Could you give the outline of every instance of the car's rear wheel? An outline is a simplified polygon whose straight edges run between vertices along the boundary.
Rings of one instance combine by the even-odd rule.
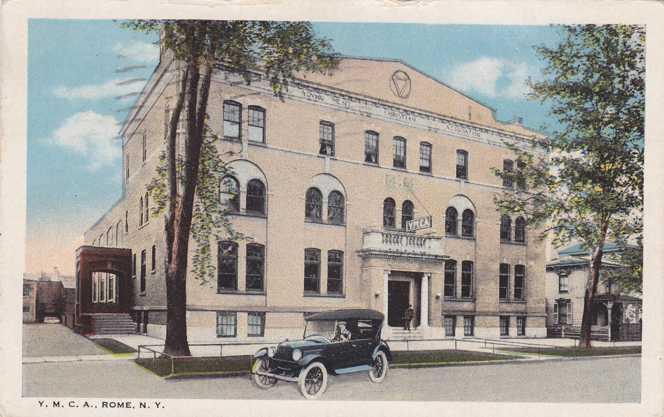
[[[320,362],[313,362],[305,368],[301,370],[298,379],[298,385],[303,396],[308,399],[318,399],[325,391],[327,386],[328,374],[324,365]]]
[[[369,377],[372,382],[376,383],[380,383],[384,380],[386,375],[388,371],[389,365],[385,352],[381,350],[376,355],[373,360],[372,366],[369,371]]]
[[[261,357],[256,359],[252,368],[252,380],[259,388],[263,389],[267,389],[272,388],[279,381],[275,378],[258,374],[257,371],[263,372],[267,372],[269,369],[268,362],[268,358]]]

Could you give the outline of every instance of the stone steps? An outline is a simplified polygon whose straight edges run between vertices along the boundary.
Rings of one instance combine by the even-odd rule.
[[[136,324],[128,313],[106,313],[93,315],[91,319],[92,331],[93,333],[98,335],[107,334],[136,334]]]

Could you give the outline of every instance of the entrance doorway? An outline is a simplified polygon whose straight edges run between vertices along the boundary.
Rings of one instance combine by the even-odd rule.
[[[410,287],[411,283],[408,281],[388,281],[388,325],[392,327],[402,327],[404,322],[403,319],[405,310],[408,308],[410,299]]]

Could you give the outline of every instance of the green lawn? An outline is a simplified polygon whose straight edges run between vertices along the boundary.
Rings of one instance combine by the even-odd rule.
[[[393,358],[392,365],[399,367],[431,366],[451,364],[465,362],[487,361],[513,359],[520,359],[520,357],[511,355],[459,350],[425,350],[423,351],[403,351],[393,352]]]
[[[120,354],[137,352],[134,348],[118,341],[110,338],[94,338],[96,339],[91,339],[94,343],[107,350],[115,354]]]
[[[214,357],[201,357],[181,358],[175,359],[173,364],[175,372],[172,375],[171,360],[166,358],[159,358],[155,359],[149,358],[136,359],[136,363],[160,376],[190,376],[195,375],[199,376],[208,374],[215,375],[230,375],[247,374],[250,369],[252,356],[247,355],[242,356]]]
[[[577,347],[562,347],[540,348],[533,347],[515,348],[501,348],[500,350],[504,352],[512,352],[538,354],[569,357],[586,356],[622,355],[625,354],[641,354],[641,346],[620,346],[618,347],[593,347],[588,349]]]
[[[170,359],[162,358],[153,359],[149,358],[136,359],[136,363],[162,377],[180,377],[214,375],[221,376],[229,376],[245,374],[249,373],[252,356],[207,357],[178,358],[174,362],[174,373],[172,372]],[[392,366],[401,367],[417,367],[438,366],[471,361],[486,361],[506,359],[518,359],[520,357],[502,354],[496,354],[458,350],[436,350],[428,351],[393,352]]]

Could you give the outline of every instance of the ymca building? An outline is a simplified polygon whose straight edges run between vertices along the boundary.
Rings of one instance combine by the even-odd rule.
[[[340,308],[370,308],[385,312],[387,319],[385,337],[403,337],[403,314],[410,304],[415,311],[413,336],[428,338],[459,337],[545,337],[545,247],[521,217],[497,212],[493,197],[507,188],[526,193],[524,185],[501,180],[491,169],[519,170],[506,142],[526,147],[537,134],[518,123],[497,122],[494,110],[399,60],[346,57],[332,75],[304,74],[292,81],[282,100],[274,95],[268,82],[257,75],[250,85],[221,67],[213,75],[208,109],[210,129],[219,136],[218,149],[233,171],[219,186],[219,203],[231,209],[232,227],[248,238],[236,241],[221,238],[212,245],[217,281],[201,283],[191,271],[192,238],[187,285],[187,318],[190,343],[226,340],[274,340],[301,336],[305,314]],[[83,332],[101,331],[112,315],[148,334],[164,338],[166,318],[164,218],[149,215],[153,202],[148,190],[164,148],[168,119],[177,97],[178,69],[173,61],[163,56],[122,129],[124,187],[120,200],[85,233],[85,245],[77,251],[77,319]]]

